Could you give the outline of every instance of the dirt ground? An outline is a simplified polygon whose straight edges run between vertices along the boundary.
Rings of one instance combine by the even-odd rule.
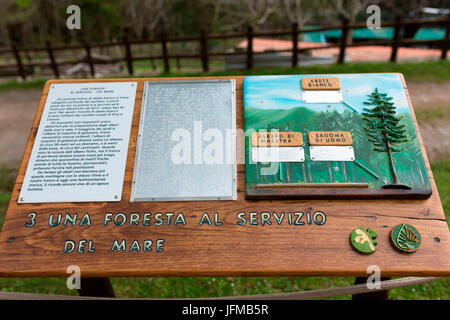
[[[5,164],[12,168],[17,168],[20,162],[29,135],[32,122],[34,118],[36,108],[39,102],[41,90],[13,90],[15,91],[0,92],[0,165]],[[450,82],[444,83],[408,83],[409,92],[416,112],[419,112],[431,109],[445,109],[444,114],[448,114],[450,107]],[[419,121],[420,129],[430,160],[435,160],[441,157],[447,157],[450,153],[450,120],[446,117],[434,117],[433,119],[425,121]]]
[[[433,119],[422,119],[419,115],[418,119],[420,132],[422,135],[429,159],[434,160],[450,157],[450,81],[443,83],[408,83],[408,89],[415,112],[423,114],[429,111]],[[437,110],[440,114],[435,114]]]

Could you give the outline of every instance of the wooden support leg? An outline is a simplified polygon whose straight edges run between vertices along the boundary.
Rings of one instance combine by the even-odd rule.
[[[78,289],[79,295],[81,296],[104,297],[115,297],[114,291],[109,278],[81,278],[81,289]]]
[[[385,290],[387,291],[375,291],[373,292],[356,294],[352,295],[352,300],[388,300],[389,290]],[[366,277],[356,277],[355,280],[354,284],[362,284],[366,283],[368,278]],[[392,278],[386,277],[381,277],[380,280],[382,281],[389,280]]]

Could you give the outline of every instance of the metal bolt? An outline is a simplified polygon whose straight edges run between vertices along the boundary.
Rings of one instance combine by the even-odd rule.
[[[15,238],[13,237],[11,237],[6,241],[10,242],[10,243],[15,241]]]
[[[438,237],[434,237],[434,241],[438,243],[440,242],[440,238]]]
[[[116,195],[115,194],[114,199],[118,199],[118,195]]]

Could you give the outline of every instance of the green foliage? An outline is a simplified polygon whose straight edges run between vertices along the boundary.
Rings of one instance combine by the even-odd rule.
[[[12,192],[4,192],[0,191],[0,230],[1,230],[3,223],[6,210],[10,199],[11,193]]]

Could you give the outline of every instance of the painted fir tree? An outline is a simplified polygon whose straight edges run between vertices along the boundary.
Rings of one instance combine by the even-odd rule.
[[[399,183],[398,177],[393,158],[393,153],[404,151],[400,145],[408,141],[407,133],[404,125],[400,125],[401,117],[396,116],[396,108],[392,100],[393,98],[384,93],[379,92],[377,88],[368,96],[368,100],[363,103],[374,107],[370,109],[364,107],[362,115],[366,125],[364,130],[373,144],[373,151],[380,152],[386,152],[388,156],[393,180],[392,184],[383,186],[383,188],[400,188],[409,189],[409,187]]]

